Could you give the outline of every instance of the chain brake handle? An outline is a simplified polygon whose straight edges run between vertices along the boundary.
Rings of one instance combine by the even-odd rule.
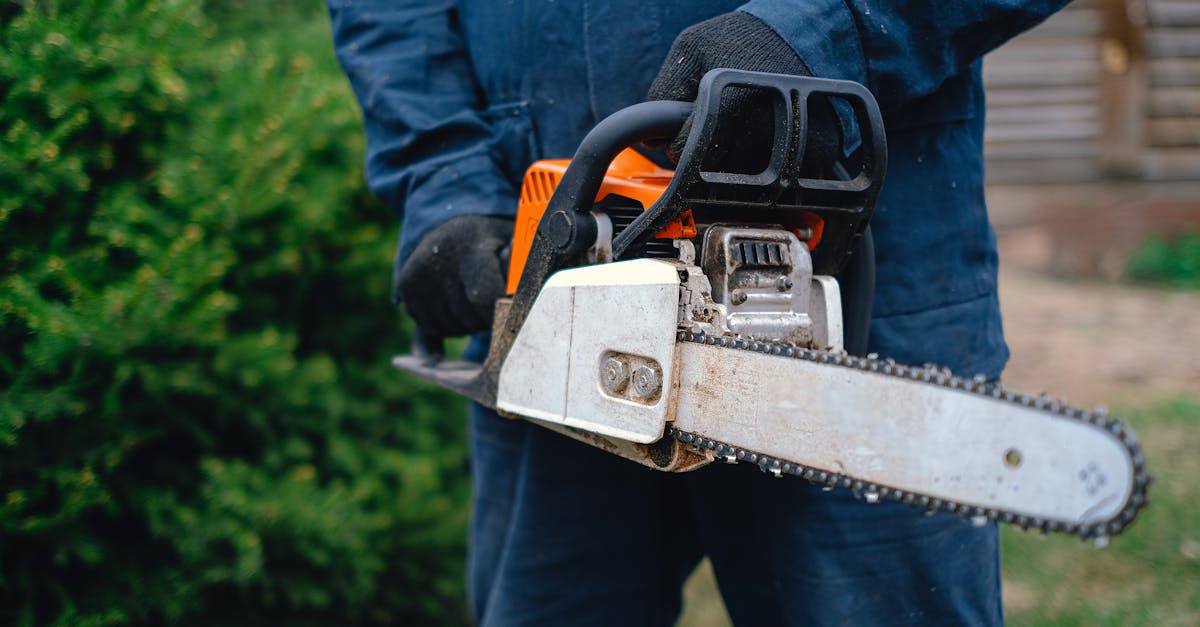
[[[836,275],[844,266],[865,232],[886,170],[887,149],[883,124],[876,100],[866,88],[856,82],[716,68],[703,76],[694,107],[692,127],[680,156],[675,175],[661,197],[613,240],[614,258],[622,259],[628,251],[636,250],[685,210],[692,209],[700,216],[707,211],[748,212],[758,209],[778,213],[782,223],[788,211],[808,211],[826,222],[821,242],[813,252],[814,273]],[[723,98],[729,90],[738,88],[763,91],[773,96],[773,138],[770,157],[765,169],[755,174],[707,170],[705,166],[717,145]],[[857,156],[858,172],[846,179],[807,178],[799,176],[809,135],[810,101],[824,97],[847,104],[862,140]]]

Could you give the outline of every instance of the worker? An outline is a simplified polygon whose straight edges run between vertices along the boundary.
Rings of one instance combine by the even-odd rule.
[[[726,0],[328,0],[338,55],[364,113],[369,187],[402,220],[394,290],[418,325],[436,337],[488,330],[494,301],[504,292],[504,249],[509,243],[522,173],[536,159],[570,157],[587,130],[608,114],[648,98],[691,100],[705,70],[722,67],[853,80],[867,85],[880,104],[887,130],[889,169],[873,218],[878,267],[869,350],[908,364],[935,362],[962,374],[998,378],[1008,358],[997,301],[997,253],[983,194],[983,55],[1060,8],[1066,1]],[[704,555],[710,559],[728,612],[737,625],[997,625],[1002,623],[998,530],[892,503],[868,504],[844,490],[827,491],[796,478],[776,479],[752,465],[719,465],[680,475],[656,472],[524,421],[506,419],[476,405],[469,416],[474,492],[468,570],[469,605],[475,622],[486,627],[521,625],[670,625],[679,617],[682,585]]]

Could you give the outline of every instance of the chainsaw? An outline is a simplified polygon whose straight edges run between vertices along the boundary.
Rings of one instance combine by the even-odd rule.
[[[630,106],[604,119],[586,136],[572,160],[537,161],[524,176],[511,251],[507,297],[498,301],[488,357],[482,364],[446,359],[437,341],[415,334],[413,354],[394,358],[394,365],[512,417],[527,419],[653,469],[684,473],[714,462],[747,463],[778,477],[793,475],[830,488],[848,488],[869,503],[892,500],[933,512],[953,512],[980,526],[997,521],[1035,530],[1073,534],[1101,545],[1126,528],[1145,505],[1151,478],[1134,434],[1102,409],[1081,410],[1049,397],[1015,393],[984,377],[963,378],[935,365],[912,366],[865,353],[874,265],[869,221],[887,166],[883,121],[871,92],[854,82],[720,69],[705,74],[695,103],[655,101]],[[814,103],[831,103],[859,141],[853,160],[815,169],[805,161]],[[749,93],[774,119],[758,160],[730,169],[721,156],[740,131],[726,113]],[[631,148],[641,142],[674,137],[691,124],[675,170],[666,169]]]

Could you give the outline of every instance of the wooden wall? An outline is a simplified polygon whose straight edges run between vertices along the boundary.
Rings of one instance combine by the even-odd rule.
[[[1145,141],[1146,152],[1142,165],[1143,175],[1150,179],[1200,178],[1200,0],[1152,0],[1148,5],[1148,23],[1146,47],[1148,69]]]
[[[985,136],[989,181],[1003,183],[1040,182],[1080,182],[1118,179],[1147,181],[1200,180],[1200,0],[1078,0],[1040,26],[1010,42],[985,59],[984,78],[988,93],[988,124]]]

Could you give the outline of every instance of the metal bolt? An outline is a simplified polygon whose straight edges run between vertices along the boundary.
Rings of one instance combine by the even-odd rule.
[[[793,288],[794,284],[790,276],[786,275],[782,275],[777,278],[776,284],[777,290],[781,292],[785,292],[789,291]]]
[[[745,303],[748,299],[748,295],[744,292],[739,290],[732,293],[732,300],[733,304],[738,305]]]
[[[605,391],[611,394],[619,394],[627,387],[629,380],[628,365],[622,360],[615,357],[609,357],[603,361],[600,370],[600,377],[602,386]]]
[[[632,375],[632,379],[634,394],[642,398],[650,398],[657,394],[661,388],[661,380],[659,375],[653,368],[644,365],[637,368]]]

